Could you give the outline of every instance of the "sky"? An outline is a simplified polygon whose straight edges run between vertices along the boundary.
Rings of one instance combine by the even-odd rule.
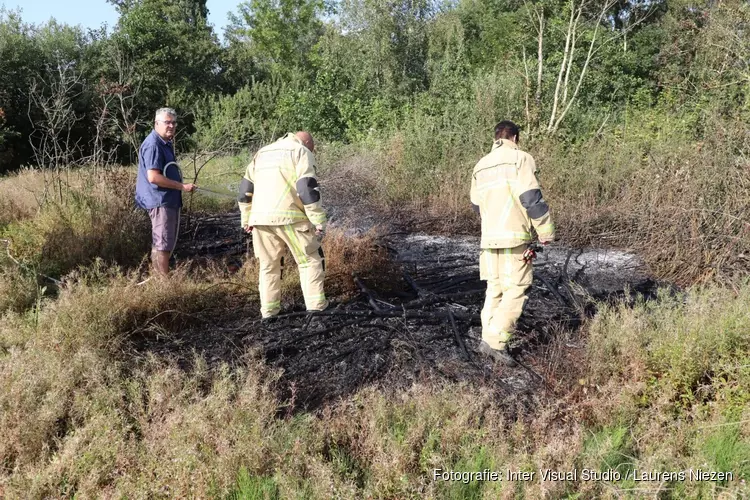
[[[86,28],[97,28],[106,22],[110,27],[116,24],[118,17],[115,7],[105,0],[77,0],[73,1],[59,0],[0,0],[0,5],[4,5],[7,10],[21,10],[21,17],[25,22],[37,24],[44,23],[53,17],[59,22],[72,25],[80,25]],[[208,22],[214,26],[215,33],[221,38],[223,34],[223,28],[227,23],[227,12],[235,11],[241,0],[207,0],[207,6],[209,10]]]

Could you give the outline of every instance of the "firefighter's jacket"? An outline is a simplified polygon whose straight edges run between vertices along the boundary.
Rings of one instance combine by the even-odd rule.
[[[509,140],[499,140],[494,143],[492,150],[476,164],[472,173],[471,194],[471,202],[481,215],[481,248],[513,248],[531,241],[531,227],[535,229],[541,242],[554,241],[554,226],[551,219],[549,208],[542,195],[540,185],[536,176],[536,165],[532,156],[520,150],[514,142]]]
[[[240,185],[238,200],[241,213],[241,226],[259,226],[263,225],[276,226],[308,221],[314,225],[326,225],[326,213],[322,206],[316,174],[315,157],[294,134],[290,133],[282,138],[258,151],[248,166]]]

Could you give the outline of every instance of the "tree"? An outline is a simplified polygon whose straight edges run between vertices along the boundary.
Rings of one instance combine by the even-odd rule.
[[[92,36],[86,34],[79,28],[60,24],[52,20],[42,25],[31,25],[23,22],[18,14],[0,9],[0,106],[3,110],[4,118],[0,134],[4,138],[0,147],[0,171],[17,167],[34,161],[34,153],[29,138],[38,127],[40,120],[44,120],[44,111],[40,106],[40,101],[31,99],[30,88],[34,88],[36,96],[44,100],[57,91],[49,85],[59,81],[59,68],[76,72],[77,88],[69,103],[74,113],[81,117],[87,114],[91,104],[91,96],[87,84],[92,75],[91,58]],[[70,138],[74,143],[84,144],[92,129],[88,120],[76,120],[70,131]],[[85,146],[79,153],[85,154]]]
[[[277,73],[286,77],[297,76],[301,73],[309,76],[309,51],[316,43],[322,32],[322,23],[320,19],[324,6],[322,0],[251,0],[239,4],[237,13],[230,15],[231,23],[226,32],[226,37],[229,43],[229,52],[233,54],[236,61],[250,62],[266,73]]]
[[[17,167],[28,160],[31,155],[30,145],[25,139],[31,132],[31,125],[28,121],[28,91],[35,73],[43,68],[43,55],[35,41],[33,27],[23,22],[18,12],[10,12],[0,8],[0,109],[2,109],[2,119],[0,123],[0,172]]]
[[[625,37],[651,16],[658,6],[659,2],[649,2],[642,5],[621,0],[569,0],[559,9],[567,18],[550,18],[547,9],[550,4],[525,0],[524,6],[535,37],[537,57],[536,65],[537,75],[534,93],[537,111],[546,110],[548,115],[544,129],[547,133],[556,133],[565,118],[578,100],[585,81],[589,75],[591,66],[604,49]],[[544,74],[548,69],[555,77],[554,88],[545,93]],[[523,51],[527,87],[532,85],[525,50]],[[545,62],[556,67],[545,68]]]
[[[185,127],[181,127],[184,132],[191,132],[191,116],[195,105],[204,97],[218,90],[219,56],[220,49],[215,35],[206,20],[207,11],[206,0],[131,0],[116,4],[121,12],[117,31],[113,36],[113,41],[124,51],[124,57],[133,62],[135,72],[141,80],[141,94],[136,115],[140,117],[150,116],[158,108],[167,105],[177,108],[181,113],[181,120]],[[114,82],[117,78],[113,67],[108,79]]]
[[[434,13],[431,3],[424,0],[343,0],[340,5],[341,28],[352,45],[352,62],[360,72],[364,72],[377,88],[385,90],[395,95],[408,95],[425,89],[428,85],[427,69],[426,65],[428,49],[428,26]]]

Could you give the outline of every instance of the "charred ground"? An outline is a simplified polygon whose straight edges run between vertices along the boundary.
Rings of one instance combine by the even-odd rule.
[[[150,354],[174,359],[188,370],[198,353],[211,365],[243,363],[247,352],[253,352],[281,374],[276,388],[291,411],[313,410],[372,384],[389,390],[411,385],[414,381],[440,383],[461,381],[495,393],[498,399],[509,402],[509,410],[522,412],[550,394],[553,368],[542,354],[554,344],[572,357],[582,347],[576,334],[583,320],[595,312],[596,302],[631,300],[635,294],[652,295],[657,287],[637,257],[623,252],[553,246],[539,256],[525,312],[519,323],[512,351],[521,364],[514,368],[496,366],[475,351],[480,335],[480,315],[486,285],[479,280],[477,236],[440,236],[410,232],[409,222],[394,220],[382,233],[376,244],[386,248],[399,276],[386,288],[377,288],[376,280],[351,276],[358,293],[350,297],[335,297],[331,307],[322,313],[307,314],[300,300],[286,296],[281,316],[268,321],[260,321],[256,304],[249,303],[201,318],[182,331],[155,336],[134,337],[128,355],[143,360]],[[196,266],[218,263],[233,272],[252,254],[249,239],[238,230],[238,213],[193,217],[185,221],[177,257]]]

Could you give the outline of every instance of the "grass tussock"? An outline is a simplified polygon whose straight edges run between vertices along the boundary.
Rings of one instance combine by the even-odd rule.
[[[332,228],[325,235],[323,242],[327,273],[326,278],[326,290],[329,295],[351,296],[360,292],[352,277],[356,276],[364,279],[378,288],[391,286],[398,278],[397,267],[389,256],[386,248],[379,243],[377,230],[372,230],[362,235],[349,235],[344,229]]]
[[[10,310],[19,312],[31,308],[40,297],[44,295],[44,286],[39,284],[37,277],[32,270],[26,269],[20,266],[5,255],[0,254],[0,311]],[[4,250],[2,243],[0,243],[0,251]]]

